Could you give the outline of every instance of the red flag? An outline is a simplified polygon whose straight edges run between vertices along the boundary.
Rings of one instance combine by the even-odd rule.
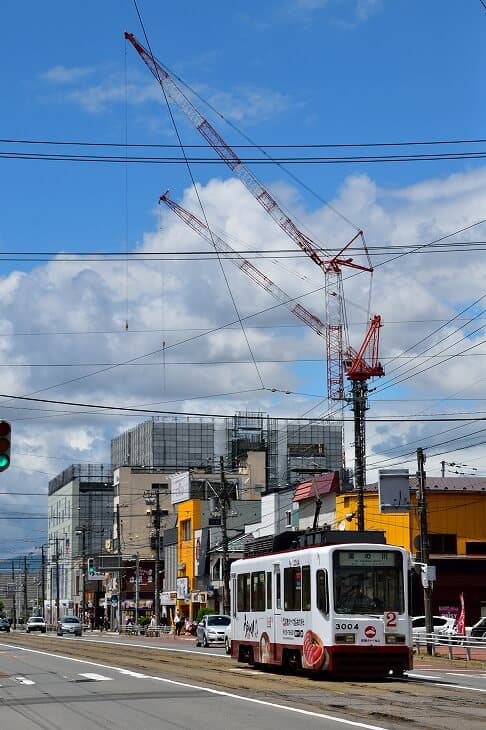
[[[464,597],[462,592],[460,595],[460,600],[461,608],[459,616],[457,622],[457,633],[460,635],[465,635],[465,614]]]

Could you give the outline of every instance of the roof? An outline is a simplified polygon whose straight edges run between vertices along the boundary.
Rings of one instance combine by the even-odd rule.
[[[463,476],[453,477],[439,477],[427,475],[425,483],[426,492],[471,492],[475,493],[482,492],[486,492],[486,477]],[[410,489],[415,491],[417,488],[417,478],[414,476],[409,478],[409,483]],[[366,491],[378,491],[378,482],[367,484]]]
[[[337,493],[339,490],[339,472],[329,472],[316,476],[311,480],[300,483],[297,487],[293,499],[294,502],[300,502],[309,499],[315,499],[316,496],[322,496],[333,492]]]

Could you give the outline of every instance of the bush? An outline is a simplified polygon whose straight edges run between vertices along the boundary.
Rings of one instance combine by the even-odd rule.
[[[214,614],[217,612],[214,609],[205,607],[207,608],[200,608],[197,614],[196,618],[196,622],[199,623],[205,615]]]
[[[144,627],[145,627],[150,624],[151,618],[147,616],[142,616],[138,618],[138,625]]]

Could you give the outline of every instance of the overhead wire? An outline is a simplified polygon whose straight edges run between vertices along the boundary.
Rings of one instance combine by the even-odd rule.
[[[207,218],[206,211],[203,205],[193,174],[191,167],[191,163],[188,158],[170,105],[167,96],[162,80],[159,75],[158,67],[154,56],[137,2],[137,0],[133,0],[136,11],[152,60],[165,101],[168,113],[179,144],[179,148],[183,154],[184,162],[189,175],[194,192],[196,196],[214,247],[216,251],[221,271],[239,323],[258,378],[262,389],[266,387],[265,386],[262,375],[257,363],[235,298],[230,286],[222,261],[220,253],[217,249],[213,238],[213,234]],[[163,351],[165,354],[165,347]]]

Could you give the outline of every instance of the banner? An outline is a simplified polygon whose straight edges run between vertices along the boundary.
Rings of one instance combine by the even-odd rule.
[[[460,598],[460,607],[461,605],[459,616],[457,622],[457,633],[460,635],[465,635],[465,612],[464,597],[461,591]]]

